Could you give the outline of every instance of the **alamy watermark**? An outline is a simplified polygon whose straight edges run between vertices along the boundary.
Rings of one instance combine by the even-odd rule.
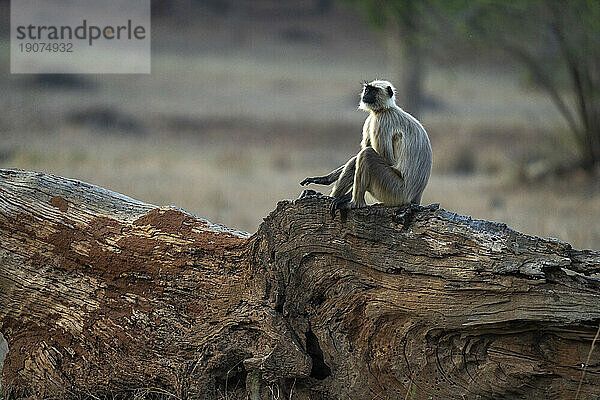
[[[150,0],[11,0],[11,73],[150,73]]]

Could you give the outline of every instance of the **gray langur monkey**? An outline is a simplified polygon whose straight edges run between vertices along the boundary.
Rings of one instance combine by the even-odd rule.
[[[367,191],[376,199],[385,205],[398,206],[411,203],[419,204],[430,175],[432,160],[432,152],[428,135],[419,121],[396,105],[394,87],[389,81],[375,80],[363,85],[359,108],[369,113],[363,127],[363,135],[360,152],[346,163],[325,176],[305,178],[300,184],[305,185],[312,183],[325,185],[334,184],[331,194],[334,198],[330,210],[334,219],[336,209],[351,209],[367,206],[364,197]]]

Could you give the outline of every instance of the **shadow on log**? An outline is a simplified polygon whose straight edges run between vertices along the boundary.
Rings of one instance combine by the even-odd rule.
[[[600,252],[573,250],[568,243],[521,234],[501,224],[467,218],[432,206],[396,208],[374,206],[351,212],[343,222],[328,215],[329,198],[317,195],[279,203],[254,235],[231,230],[172,207],[156,207],[80,181],[32,172],[0,170],[0,330],[10,347],[1,375],[5,399],[31,398],[314,399],[404,399],[573,398],[600,318],[600,283],[593,275],[600,272]],[[594,352],[581,388],[581,400],[600,396],[600,357]]]

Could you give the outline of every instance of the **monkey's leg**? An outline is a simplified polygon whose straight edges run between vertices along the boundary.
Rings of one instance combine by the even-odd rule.
[[[358,154],[354,179],[352,200],[347,207],[352,208],[367,206],[364,198],[366,190],[372,194],[380,201],[388,205],[396,205],[404,202],[404,180],[402,179],[400,171],[388,164],[385,159],[381,156],[372,148],[365,148]]]
[[[354,175],[357,156],[354,156],[346,163],[341,174],[337,180],[332,190],[331,195],[333,197],[339,197],[343,195],[350,190],[351,187],[354,180]]]

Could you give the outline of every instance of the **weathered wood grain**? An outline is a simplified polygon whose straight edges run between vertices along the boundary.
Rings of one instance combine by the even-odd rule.
[[[156,207],[80,181],[25,171],[0,170],[0,330],[10,346],[2,373],[2,386],[6,398],[166,398],[199,399],[271,398],[318,399],[412,399],[573,398],[600,316],[600,252],[573,249],[567,243],[520,234],[502,224],[469,219],[434,206],[398,208],[374,206],[352,212],[343,220],[332,220],[328,213],[329,197],[309,196],[293,201],[281,201],[253,236],[216,225],[174,207]],[[600,357],[594,352],[587,370],[580,399],[600,397]]]

